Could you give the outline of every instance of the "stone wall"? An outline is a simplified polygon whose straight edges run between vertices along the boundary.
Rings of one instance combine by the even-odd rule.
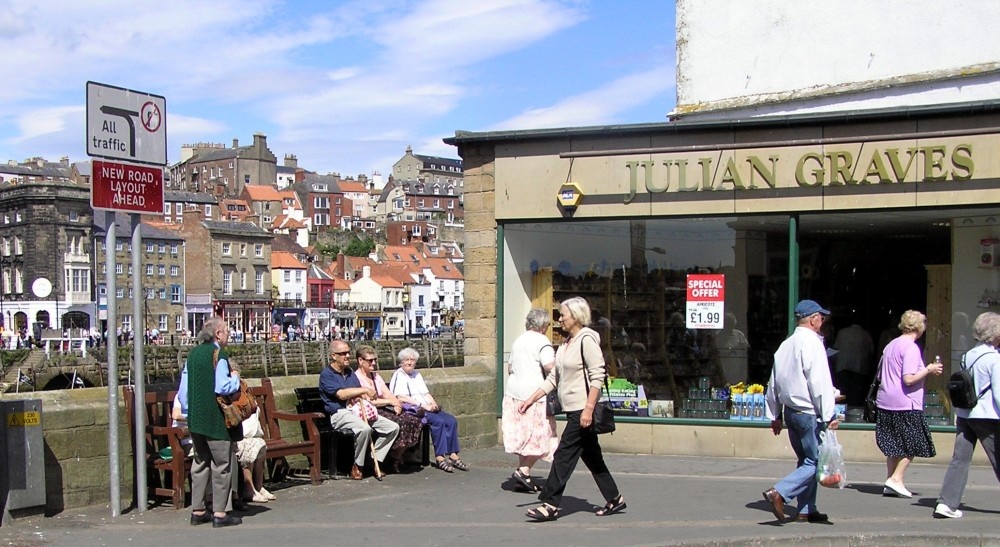
[[[462,145],[459,152],[463,159],[464,170],[465,232],[465,259],[464,266],[465,286],[464,315],[466,343],[465,348],[466,364],[486,367],[492,371],[496,371],[497,361],[497,269],[498,263],[496,222],[494,214],[495,206],[495,153],[492,145],[479,146]]]
[[[15,394],[3,394],[4,399],[42,399],[44,454],[46,479],[46,515],[53,515],[75,507],[110,503],[110,476],[108,450],[108,394],[105,387]],[[497,438],[496,401],[496,383],[492,372],[482,367],[458,367],[456,368],[420,370],[434,395],[446,410],[458,416],[461,447],[470,449],[494,446]],[[125,422],[124,401],[119,393],[118,401],[120,480],[121,501],[124,509],[133,503],[133,467],[129,425]],[[279,410],[295,412],[294,388],[318,385],[318,375],[272,378]],[[282,435],[291,439],[303,438],[298,422],[282,427]],[[305,466],[305,459],[289,459],[292,466]],[[249,379],[250,385],[259,385],[259,380]],[[387,381],[392,373],[384,372]]]

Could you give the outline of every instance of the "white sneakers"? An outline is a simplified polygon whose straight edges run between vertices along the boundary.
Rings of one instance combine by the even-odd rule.
[[[901,484],[895,482],[888,478],[884,483],[883,496],[895,496],[907,498],[912,498],[912,493]]]
[[[262,487],[259,491],[255,491],[251,501],[258,503],[265,503],[272,500],[276,500],[276,497],[268,491]]]
[[[933,515],[936,518],[961,518],[963,515],[962,511],[957,509],[951,509],[946,505],[942,503],[938,503],[935,508]]]

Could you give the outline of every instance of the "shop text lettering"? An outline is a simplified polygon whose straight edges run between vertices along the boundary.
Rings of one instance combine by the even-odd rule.
[[[641,184],[648,193],[749,190],[785,187],[809,188],[827,186],[845,186],[918,182],[965,181],[973,177],[975,167],[972,144],[959,144],[954,146],[937,145],[903,148],[883,148],[863,146],[857,157],[852,152],[844,150],[805,153],[793,158],[776,155],[761,156],[749,154],[739,161],[732,152],[718,156],[654,160],[626,161],[630,182],[629,192],[623,200],[627,204],[634,201]]]

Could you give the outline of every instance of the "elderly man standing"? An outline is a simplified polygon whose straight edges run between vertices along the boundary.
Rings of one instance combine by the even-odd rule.
[[[784,505],[794,498],[798,498],[799,508],[797,520],[812,523],[830,524],[827,514],[818,512],[816,505],[817,487],[816,475],[820,432],[827,428],[836,430],[839,424],[835,416],[835,396],[825,347],[818,333],[831,312],[812,300],[803,300],[797,304],[794,311],[797,322],[797,328],[780,346],[775,355],[766,398],[766,415],[771,421],[771,429],[776,436],[780,434],[783,423],[787,424],[789,440],[798,459],[797,468],[763,493],[764,499],[771,505],[772,511],[779,522],[785,519]]]
[[[374,444],[375,452],[373,456],[379,462],[384,461],[399,433],[399,425],[380,415],[369,424],[346,407],[357,398],[372,400],[376,397],[375,389],[362,387],[359,380],[349,365],[351,351],[349,346],[344,340],[334,340],[330,345],[331,365],[321,372],[319,382],[321,397],[324,402],[325,412],[330,416],[331,426],[338,431],[351,431],[355,437],[355,458],[350,477],[355,480],[361,480],[367,450],[372,441],[372,431],[379,434]],[[381,482],[384,474],[377,472],[375,478]]]
[[[229,328],[221,317],[214,317],[206,321],[198,336],[199,345],[190,351],[186,365],[187,373],[187,386],[188,426],[193,444],[194,452],[191,469],[192,485],[192,504],[191,525],[197,525],[212,522],[214,527],[236,526],[242,522],[240,517],[228,513],[233,508],[232,499],[236,440],[242,437],[242,426],[227,429],[222,411],[216,399],[216,395],[230,395],[240,390],[240,379],[238,373],[231,369],[224,349],[229,337]],[[205,505],[210,483],[211,484],[213,513],[209,513]]]

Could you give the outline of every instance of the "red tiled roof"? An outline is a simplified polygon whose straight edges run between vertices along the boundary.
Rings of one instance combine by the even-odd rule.
[[[271,269],[300,269],[304,270],[308,267],[301,262],[290,253],[279,251],[276,252],[272,251],[271,256]]]
[[[248,185],[244,187],[246,193],[252,201],[281,201],[282,197],[281,193],[274,186],[254,185]]]

